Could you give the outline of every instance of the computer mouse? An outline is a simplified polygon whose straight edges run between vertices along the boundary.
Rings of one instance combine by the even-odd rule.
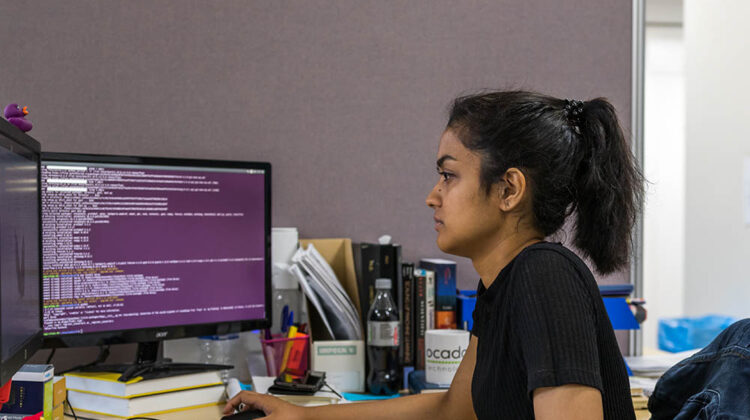
[[[243,411],[230,415],[222,417],[222,420],[249,420],[262,418],[266,416],[262,410],[252,409],[249,410]]]

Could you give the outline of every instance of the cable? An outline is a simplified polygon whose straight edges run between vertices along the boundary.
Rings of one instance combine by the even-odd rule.
[[[76,366],[58,373],[58,375],[62,375],[69,372],[78,370],[86,368],[104,362],[108,357],[110,352],[109,345],[104,346],[99,346],[99,354],[96,359],[92,362],[85,364]]]
[[[46,361],[46,364],[50,364],[53,357],[56,351],[57,347],[53,347]]]
[[[69,401],[68,396],[68,390],[66,390],[66,398],[64,402],[65,404],[66,402],[71,411],[73,416],[74,420],[78,420],[78,417],[77,417],[73,408]]]
[[[324,382],[324,385],[332,392],[341,399],[343,400],[345,398],[341,395],[336,391],[326,382]]]

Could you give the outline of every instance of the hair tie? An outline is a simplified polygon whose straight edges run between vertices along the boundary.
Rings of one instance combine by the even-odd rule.
[[[564,116],[567,118],[569,124],[574,130],[577,134],[580,134],[581,117],[582,117],[584,102],[582,101],[571,99],[565,99],[565,103],[563,111]]]

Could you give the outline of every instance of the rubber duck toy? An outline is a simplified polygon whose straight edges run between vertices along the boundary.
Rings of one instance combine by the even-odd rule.
[[[31,122],[25,119],[25,117],[29,112],[26,106],[22,108],[16,104],[10,104],[4,108],[4,115],[7,120],[12,124],[19,128],[21,131],[26,132],[30,131],[33,127]]]

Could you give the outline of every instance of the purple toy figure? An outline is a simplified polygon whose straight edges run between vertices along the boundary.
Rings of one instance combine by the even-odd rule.
[[[25,116],[29,113],[26,106],[22,108],[15,104],[10,104],[5,108],[4,113],[5,118],[12,124],[19,128],[21,131],[26,132],[30,131],[33,127],[31,122],[25,119]]]

